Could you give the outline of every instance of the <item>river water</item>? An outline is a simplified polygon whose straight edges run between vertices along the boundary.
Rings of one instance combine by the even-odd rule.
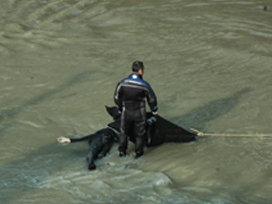
[[[262,134],[271,134],[272,74],[271,68],[272,60],[272,3],[267,0],[163,0],[138,1],[118,0],[113,1],[97,0],[6,0],[0,2],[0,100],[0,204],[37,203],[45,204],[54,203],[62,204],[103,203],[138,203],[149,204],[153,203],[220,204],[265,204],[272,202],[272,136],[256,136]],[[187,129],[194,128],[205,133],[214,133],[256,135],[240,137],[228,136],[208,136],[198,137],[196,142],[184,144],[164,144],[158,147],[145,149],[145,155],[138,160],[134,159],[133,144],[129,145],[129,155],[125,158],[118,158],[117,143],[112,149],[108,156],[96,162],[98,169],[91,172],[87,170],[86,156],[88,152],[88,143],[61,145],[56,142],[58,136],[81,137],[105,127],[113,120],[106,113],[104,105],[113,105],[113,91],[118,81],[130,74],[131,63],[136,59],[144,61],[146,69],[144,78],[151,84],[157,95],[160,115]],[[109,161],[116,166],[108,166]]]

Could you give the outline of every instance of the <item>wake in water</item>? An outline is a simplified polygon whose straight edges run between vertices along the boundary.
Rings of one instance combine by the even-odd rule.
[[[85,172],[69,173],[61,172],[65,175],[56,175],[40,183],[38,188],[48,191],[48,190],[56,192],[51,199],[55,200],[58,196],[59,193],[72,200],[77,203],[83,202],[102,203],[122,203],[127,200],[133,203],[147,203],[151,202],[164,203],[170,199],[173,203],[177,203],[185,198],[185,195],[181,195],[173,190],[173,183],[169,177],[162,173],[144,172],[136,168],[127,168],[127,166],[131,165],[131,159],[127,159],[126,162],[122,162],[122,164],[115,167],[103,168],[103,171],[97,171],[91,174]],[[42,197],[41,202],[46,199]],[[178,198],[178,200],[174,200]]]

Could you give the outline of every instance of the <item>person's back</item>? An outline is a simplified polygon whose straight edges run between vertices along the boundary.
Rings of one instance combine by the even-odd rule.
[[[156,96],[150,85],[142,79],[142,77],[144,70],[144,64],[140,61],[135,61],[132,65],[132,69],[133,73],[128,77],[119,82],[115,90],[114,97],[114,101],[118,106],[120,111],[122,111],[121,119],[119,148],[120,156],[125,156],[127,148],[127,137],[134,134],[135,138],[135,146],[136,158],[140,157],[143,153],[144,143],[145,128],[146,114],[145,103],[145,99],[147,99],[148,104],[152,112],[156,112],[158,108],[157,107],[157,101]]]

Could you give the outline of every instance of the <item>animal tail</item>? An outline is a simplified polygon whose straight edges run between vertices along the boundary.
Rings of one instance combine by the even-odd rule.
[[[72,138],[62,137],[64,136],[57,138],[58,143],[64,144],[78,142],[83,141],[90,140],[93,135],[89,135],[81,138]]]

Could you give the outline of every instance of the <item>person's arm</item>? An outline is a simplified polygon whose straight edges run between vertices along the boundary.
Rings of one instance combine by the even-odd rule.
[[[154,114],[152,115],[156,115],[157,113],[158,108],[157,105],[157,99],[155,93],[149,84],[146,84],[149,86],[147,86],[148,88],[148,92],[146,96],[147,96],[147,101],[152,113]]]
[[[121,112],[122,106],[122,94],[121,87],[121,83],[118,83],[115,90],[114,97],[114,101],[117,106],[118,106],[118,110],[120,110]]]

